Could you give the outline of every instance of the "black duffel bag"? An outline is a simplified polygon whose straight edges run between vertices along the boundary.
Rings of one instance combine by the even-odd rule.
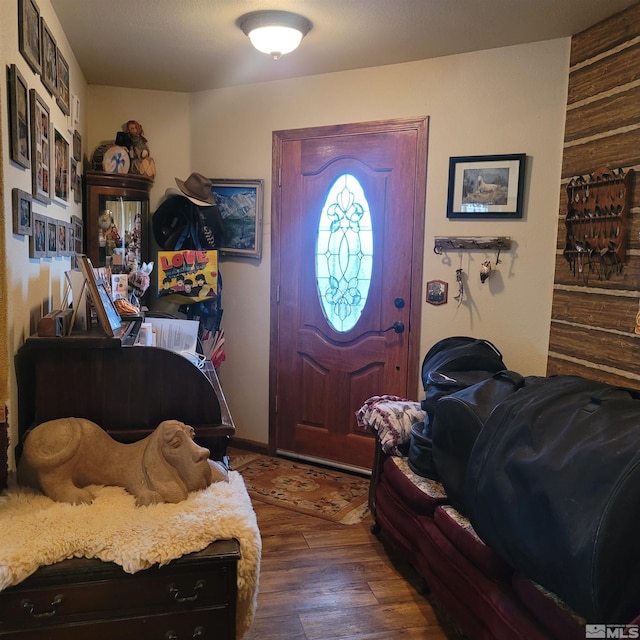
[[[455,393],[443,397],[436,403],[434,420],[431,428],[433,461],[439,480],[443,485],[451,504],[462,514],[466,514],[465,499],[465,486],[467,469],[470,455],[476,439],[495,407],[506,398],[519,389],[525,384],[525,378],[514,371],[504,370],[496,373],[491,377]]]
[[[467,514],[474,528],[483,541],[516,570],[556,594],[590,623],[626,623],[640,613],[640,544],[638,540],[640,493],[640,401],[638,393],[574,376],[554,376],[530,381],[496,407],[475,442],[468,467],[466,489]]]
[[[505,369],[501,354],[493,344],[486,340],[463,336],[453,336],[438,341],[429,350],[423,359],[422,368],[422,379],[425,395],[420,407],[427,413],[423,422],[412,425],[408,455],[408,464],[416,474],[436,480],[440,480],[432,455],[432,428],[436,404],[439,399],[490,377],[493,373]]]
[[[458,391],[489,377],[493,374],[506,368],[499,350],[490,341],[466,336],[455,336],[440,340],[431,347],[423,359],[421,374],[425,396],[420,405],[427,414],[431,422],[434,417],[436,402],[442,397]]]

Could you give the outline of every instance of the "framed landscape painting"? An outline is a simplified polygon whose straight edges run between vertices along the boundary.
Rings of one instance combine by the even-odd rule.
[[[212,179],[212,190],[217,205],[224,221],[225,229],[225,243],[218,249],[222,255],[261,259],[262,223],[263,191],[263,180],[258,179],[244,180],[220,180]]]
[[[447,212],[447,217],[451,219],[512,219],[523,218],[523,195],[526,154],[514,154],[512,155],[500,155],[451,157],[449,167],[449,182]]]

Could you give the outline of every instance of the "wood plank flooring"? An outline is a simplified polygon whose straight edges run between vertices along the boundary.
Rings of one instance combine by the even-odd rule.
[[[245,640],[443,640],[459,637],[447,634],[439,624],[431,604],[421,590],[421,580],[405,562],[388,555],[384,545],[369,531],[374,519],[370,516],[360,524],[345,526],[253,500],[263,541],[263,550],[257,611],[252,627]]]

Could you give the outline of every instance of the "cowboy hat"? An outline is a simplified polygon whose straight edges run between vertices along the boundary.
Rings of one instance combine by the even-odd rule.
[[[199,173],[192,173],[185,181],[175,178],[176,183],[182,193],[188,197],[192,202],[198,206],[213,206],[216,204],[214,196],[212,192],[212,181]],[[168,192],[174,190],[168,190]]]

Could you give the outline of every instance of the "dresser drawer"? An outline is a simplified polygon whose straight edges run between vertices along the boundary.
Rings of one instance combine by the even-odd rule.
[[[145,612],[155,610],[162,612],[229,603],[235,598],[236,573],[232,568],[222,566],[194,572],[187,569],[164,572],[147,570],[115,580],[106,580],[68,585],[60,585],[37,589],[13,589],[0,593],[0,630],[11,623],[43,625],[59,619],[65,620],[88,614],[110,617],[113,612],[128,612],[133,615],[140,610]]]
[[[53,625],[45,628],[18,630],[0,634],[1,640],[169,640],[235,640],[235,629],[234,610],[223,607],[198,611],[106,620],[93,620],[82,623]]]
[[[210,620],[228,617],[235,621],[237,590],[237,562],[240,556],[237,540],[215,542],[202,551],[184,556],[162,567],[155,566],[129,575],[118,565],[88,559],[73,559],[42,568],[21,583],[0,592],[0,637],[49,638],[49,630],[64,628],[69,632],[80,626],[86,631],[88,624],[97,624],[101,627],[135,620],[137,630],[143,624],[145,629],[155,628],[152,620],[174,615],[185,624],[195,623],[188,636],[181,636],[192,638],[203,611]],[[112,637],[122,638],[119,627],[118,634]]]

